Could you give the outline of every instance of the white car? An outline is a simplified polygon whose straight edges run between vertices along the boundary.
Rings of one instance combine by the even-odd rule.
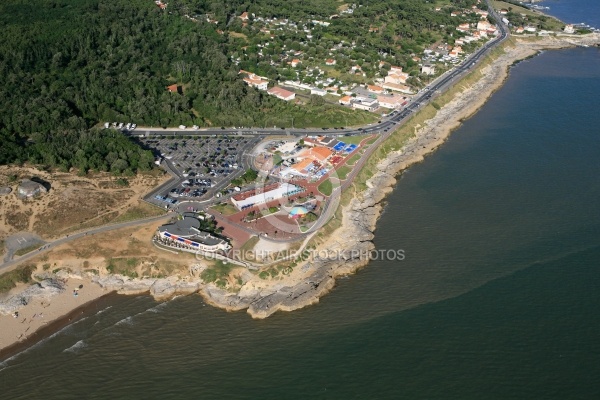
[[[135,130],[137,126],[137,124],[133,123],[131,126],[131,130]]]

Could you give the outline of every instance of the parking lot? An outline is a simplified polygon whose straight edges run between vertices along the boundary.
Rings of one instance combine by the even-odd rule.
[[[143,144],[159,153],[161,158],[161,164],[165,163],[179,175],[180,179],[177,184],[166,188],[152,199],[161,205],[172,206],[183,200],[207,200],[227,186],[232,179],[242,174],[248,166],[243,164],[242,155],[250,151],[261,139],[257,137],[224,136],[220,137],[197,136],[191,137],[166,137],[145,137],[140,139]]]

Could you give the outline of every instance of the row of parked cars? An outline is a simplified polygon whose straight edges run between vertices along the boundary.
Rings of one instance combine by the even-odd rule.
[[[194,189],[190,187],[186,188],[175,188],[171,189],[169,195],[173,197],[199,197],[203,195],[207,192],[207,189],[202,188],[198,188]]]
[[[106,129],[108,129],[112,127],[114,129],[132,131],[136,129],[137,125],[138,124],[132,123],[128,123],[124,124],[123,122],[112,122],[112,124],[108,122],[105,122],[104,127]]]

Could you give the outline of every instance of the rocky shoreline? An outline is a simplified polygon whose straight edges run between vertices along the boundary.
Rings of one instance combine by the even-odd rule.
[[[464,90],[438,111],[434,117],[426,122],[402,149],[390,153],[387,158],[378,163],[377,168],[378,172],[367,181],[367,189],[356,196],[342,211],[343,219],[342,225],[322,247],[337,255],[335,259],[318,259],[309,263],[312,273],[297,284],[264,290],[241,291],[237,294],[232,294],[211,285],[201,288],[200,292],[209,304],[232,311],[245,309],[254,318],[265,318],[278,311],[292,311],[318,302],[320,297],[326,294],[334,287],[336,278],[356,272],[360,268],[368,264],[368,260],[357,256],[375,248],[373,241],[375,228],[383,207],[383,201],[397,183],[396,176],[414,163],[423,161],[425,155],[429,154],[442,144],[464,119],[474,114],[505,81],[513,64],[545,50],[582,46],[600,46],[600,34],[591,34],[584,36],[570,36],[546,37],[536,41],[520,40],[513,46],[505,46],[505,53],[499,56],[492,65],[487,66],[481,70],[481,78],[474,84]],[[343,242],[334,238],[344,238]]]

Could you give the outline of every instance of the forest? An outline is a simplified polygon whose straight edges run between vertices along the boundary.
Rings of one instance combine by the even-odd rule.
[[[337,126],[370,122],[374,118],[365,113],[349,112],[336,106],[308,104],[304,107],[288,104],[246,86],[238,76],[239,67],[232,62],[230,55],[237,44],[219,31],[236,19],[240,12],[247,10],[285,17],[324,17],[335,11],[340,3],[333,0],[260,0],[256,1],[176,0],[169,2],[168,12],[161,10],[150,0],[4,0],[0,5],[0,22],[3,27],[3,39],[0,43],[0,164],[28,162],[66,169],[73,167],[123,173],[151,167],[151,154],[122,136],[95,127],[106,121],[121,121],[153,126],[199,125],[204,126],[257,126],[291,124],[298,126]],[[331,34],[351,36],[360,34],[356,27],[364,25],[376,14],[395,13],[406,30],[402,35],[407,44],[432,41],[431,32],[438,29],[438,22],[419,0],[374,0],[361,2],[373,5],[356,26],[347,22],[336,23]],[[202,21],[193,22],[185,15],[202,12],[216,14],[222,21],[217,25]],[[165,87],[173,83],[182,84],[182,93],[170,93]],[[386,37],[371,45],[385,46]],[[394,40],[400,40],[394,23]],[[452,0],[457,3],[471,0]]]

